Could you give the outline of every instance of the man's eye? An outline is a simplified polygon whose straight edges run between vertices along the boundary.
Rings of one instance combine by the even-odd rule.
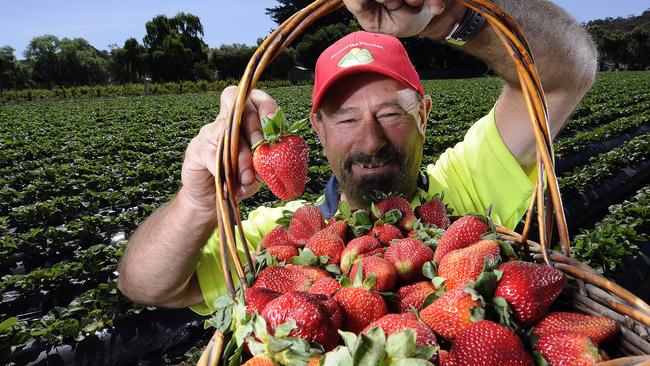
[[[393,120],[398,119],[402,117],[402,114],[400,113],[385,113],[387,114],[380,115],[378,118],[382,120]]]
[[[346,119],[348,120],[343,120],[338,122],[338,124],[350,124],[354,122],[354,120],[352,119]]]

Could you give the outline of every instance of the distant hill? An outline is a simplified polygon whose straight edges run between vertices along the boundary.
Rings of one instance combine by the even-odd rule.
[[[630,33],[636,30],[642,30],[650,33],[650,8],[638,16],[632,16],[624,18],[621,17],[615,18],[610,17],[603,19],[594,20],[587,23],[587,26],[591,26],[596,25],[611,32],[622,33]]]

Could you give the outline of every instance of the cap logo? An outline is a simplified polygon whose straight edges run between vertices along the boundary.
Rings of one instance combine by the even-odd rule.
[[[360,65],[368,64],[374,61],[374,58],[368,49],[353,48],[341,58],[337,65],[338,66],[344,68]]]

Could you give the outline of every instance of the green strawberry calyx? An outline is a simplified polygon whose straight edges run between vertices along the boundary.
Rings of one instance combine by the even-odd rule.
[[[338,347],[324,355],[321,364],[325,366],[352,365],[376,366],[385,365],[433,365],[429,360],[439,351],[439,346],[421,346],[416,343],[417,333],[412,329],[407,329],[401,332],[392,334],[387,337],[382,328],[373,326],[368,332],[357,335],[351,332],[339,331],[345,345]]]
[[[266,143],[273,144],[279,141],[282,136],[293,134],[296,134],[307,125],[308,118],[302,119],[292,124],[289,124],[282,109],[278,107],[278,109],[273,117],[263,117],[261,121],[262,132],[265,137],[252,146],[253,151],[259,146]]]

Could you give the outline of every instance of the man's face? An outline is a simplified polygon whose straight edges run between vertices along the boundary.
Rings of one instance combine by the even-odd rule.
[[[312,124],[318,135],[329,163],[340,184],[345,199],[355,208],[367,208],[371,201],[369,195],[377,190],[385,192],[401,193],[410,200],[415,193],[422,157],[425,127],[431,104],[427,96],[423,101],[416,92],[393,79],[377,74],[357,74],[343,79],[329,88],[321,103],[320,116],[312,114]]]

